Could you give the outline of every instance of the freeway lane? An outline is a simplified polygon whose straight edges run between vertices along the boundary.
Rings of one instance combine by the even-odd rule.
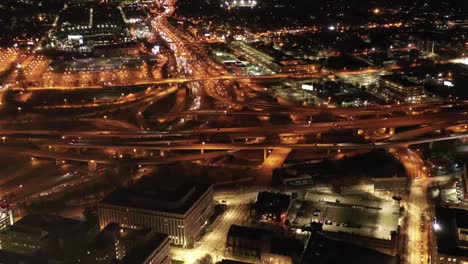
[[[468,133],[430,137],[427,138],[406,140],[389,142],[365,143],[329,143],[309,144],[305,143],[289,144],[245,144],[239,143],[217,144],[201,144],[167,145],[144,143],[126,143],[122,142],[114,143],[99,143],[91,144],[75,142],[76,143],[52,143],[48,145],[57,148],[94,148],[98,149],[103,148],[126,149],[131,149],[135,148],[140,150],[144,149],[189,150],[260,150],[269,149],[273,150],[278,149],[362,149],[385,148],[400,146],[420,144],[438,141],[442,141],[458,139],[462,139],[468,137]]]
[[[54,144],[54,147],[75,148],[111,148],[127,150],[134,148],[156,150],[218,150],[215,152],[203,152],[199,154],[191,154],[172,157],[142,158],[133,160],[135,163],[144,165],[157,164],[164,164],[185,161],[190,161],[213,158],[239,150],[263,150],[268,149],[273,151],[278,150],[272,158],[270,162],[276,163],[287,156],[291,149],[338,149],[342,150],[349,149],[353,150],[398,147],[440,141],[459,139],[463,139],[468,137],[468,132],[458,135],[441,136],[415,140],[408,140],[396,142],[386,142],[371,144],[341,143],[325,144],[259,144],[255,145],[241,144],[208,144],[172,145],[166,146],[150,144],[145,145],[125,144],[96,144],[92,145],[86,144]],[[33,149],[26,149],[23,147],[13,147],[4,145],[0,145],[3,148],[8,151],[24,153],[31,156],[37,157],[85,162],[93,161],[97,163],[109,163],[117,161],[115,159],[98,155],[56,152]]]
[[[419,135],[421,135],[433,132],[439,130],[448,128],[452,126],[459,125],[465,125],[463,124],[467,122],[467,120],[461,120],[460,122],[456,122],[456,124],[449,122],[445,122],[437,123],[433,125],[424,126],[420,128],[407,131],[396,134],[389,138],[388,140],[392,141],[396,141],[400,140],[413,138]]]
[[[410,105],[386,105],[362,107],[357,108],[349,107],[338,107],[334,108],[330,107],[298,107],[282,105],[269,105],[269,108],[274,108],[272,109],[260,111],[242,111],[220,110],[214,110],[210,109],[206,110],[197,110],[178,112],[169,112],[164,116],[168,118],[181,117],[193,115],[257,115],[261,116],[282,115],[295,115],[299,116],[308,115],[315,115],[323,113],[329,113],[337,115],[353,116],[360,115],[377,115],[390,114],[394,112],[409,112],[413,111],[430,112],[436,112],[445,108],[449,108],[455,106],[465,106],[465,103],[462,102],[457,104],[444,104],[436,103],[432,104]]]
[[[36,137],[49,138],[66,137],[79,138],[83,137],[90,138],[116,138],[120,139],[143,138],[153,138],[157,140],[164,137],[188,136],[221,133],[231,134],[240,133],[251,135],[266,135],[282,133],[290,133],[301,134],[325,132],[340,131],[363,129],[371,129],[404,127],[421,125],[442,123],[443,122],[449,126],[464,124],[468,123],[467,116],[463,114],[445,113],[435,113],[437,114],[415,115],[400,117],[383,118],[378,118],[332,122],[324,122],[299,125],[294,124],[263,127],[245,127],[217,128],[199,129],[169,132],[165,131],[161,131],[157,132],[153,131],[46,131],[6,130],[0,130],[0,135],[8,137],[21,137],[32,138]]]
[[[16,147],[3,147],[6,152],[23,153],[30,156],[35,157],[51,159],[72,161],[87,162],[91,161],[100,164],[108,164],[120,161],[114,158],[107,157],[103,157],[100,155],[85,153],[87,154],[83,155],[76,153],[66,153],[24,148]],[[131,160],[137,164],[144,165],[152,165],[174,163],[178,162],[191,161],[205,159],[210,159],[235,152],[235,150],[224,150],[222,151],[218,151],[200,154],[191,154],[176,156],[169,157],[141,158],[136,158]]]

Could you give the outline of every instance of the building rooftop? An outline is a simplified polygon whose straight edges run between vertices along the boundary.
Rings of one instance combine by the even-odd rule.
[[[300,240],[291,238],[281,237],[277,237],[272,240],[271,247],[271,253],[287,256],[301,256],[304,249],[304,245],[303,244]]]
[[[252,241],[256,241],[255,245],[261,246],[266,252],[279,255],[288,256],[295,258],[299,257],[302,254],[304,247],[303,243],[299,240],[292,238],[283,237],[283,236],[275,234],[273,231],[261,228],[250,227],[234,225],[231,225],[228,232],[228,241],[230,241],[229,237],[230,238],[239,238],[248,240]],[[234,241],[233,247],[238,246]]]
[[[448,208],[436,207],[436,222],[440,228],[435,230],[435,232],[437,243],[437,249],[439,253],[444,254],[458,256],[468,257],[468,241],[465,234],[465,240],[460,239],[458,229],[468,229],[468,210],[457,208]]]
[[[165,234],[157,233],[148,228],[134,229],[123,227],[116,223],[111,223],[106,226],[87,247],[88,252],[100,251],[114,248],[116,241],[120,241],[126,248],[126,255],[120,260],[116,260],[112,263],[121,264],[142,263],[150,256],[152,252],[158,249],[163,243],[169,243],[169,237]]]
[[[370,237],[389,240],[393,231],[398,230],[398,222],[400,214],[400,210],[399,205],[392,203],[394,202],[374,198],[364,195],[339,195],[308,192],[301,204],[302,211],[292,210],[288,213],[288,218],[292,222],[297,222],[296,226],[306,226],[312,222],[323,222],[323,230],[333,232],[342,232],[366,237]]]
[[[133,186],[120,188],[114,191],[101,201],[101,204],[107,204],[125,207],[133,207],[148,210],[181,214],[185,214],[197,200],[201,198],[212,186],[205,184],[185,184],[173,186],[169,185],[161,186],[162,185],[144,184],[138,184]]]
[[[76,234],[77,233],[83,233],[89,231],[90,225],[86,222],[79,220],[67,218],[64,218],[60,216],[53,215],[31,214],[32,215],[27,215],[6,230],[9,231],[15,231],[33,233],[37,233],[46,232],[50,234],[54,234],[59,236]]]
[[[377,251],[356,245],[340,241],[330,239],[320,232],[314,232],[307,246],[302,259],[302,264],[315,263],[337,264],[342,263],[357,264],[368,263],[391,264],[396,264],[396,257],[391,256]]]
[[[257,198],[257,200],[254,206],[257,209],[282,212],[287,211],[288,208],[290,204],[290,196],[285,194],[268,192],[259,192]]]
[[[223,264],[250,264],[250,263],[239,261],[228,259],[222,259],[220,263]]]
[[[235,225],[231,225],[228,232],[228,237],[240,237],[248,239],[257,240],[268,239],[272,237],[273,237],[273,232],[269,230],[258,228],[242,226]]]
[[[149,257],[152,252],[158,248],[164,243],[169,243],[169,239],[167,235],[159,233],[153,233],[151,237],[145,241],[137,240],[135,247],[118,263],[127,264],[142,263]]]
[[[117,239],[122,239],[127,241],[131,244],[148,236],[152,235],[153,232],[148,228],[137,229],[133,229],[122,227],[116,223],[111,223],[106,226],[96,237],[90,244],[89,249],[94,250],[99,250],[114,246],[114,241]]]
[[[32,256],[22,255],[11,252],[0,250],[0,263],[11,264],[47,264],[48,262],[46,258],[38,256]]]
[[[418,86],[418,84],[405,78],[401,76],[395,75],[386,75],[388,76],[383,76],[380,78],[386,81],[392,82],[399,85],[406,87],[411,87]]]

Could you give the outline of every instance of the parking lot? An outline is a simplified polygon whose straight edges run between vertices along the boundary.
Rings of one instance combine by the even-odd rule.
[[[295,201],[292,206],[288,218],[293,226],[305,228],[312,222],[323,223],[323,231],[342,232],[352,233],[358,235],[383,239],[391,239],[391,231],[397,230],[400,213],[400,207],[392,201],[381,200],[374,197],[359,195],[342,196],[338,195],[313,193],[307,193],[303,199]]]

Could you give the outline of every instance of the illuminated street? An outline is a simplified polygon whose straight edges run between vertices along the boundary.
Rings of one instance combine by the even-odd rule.
[[[465,221],[468,217],[468,182],[466,174],[468,126],[468,15],[462,0],[387,1],[311,0],[152,0],[148,1],[50,0],[24,1],[6,0],[0,3],[0,164],[0,263],[45,263],[270,264],[377,264],[468,264]]]

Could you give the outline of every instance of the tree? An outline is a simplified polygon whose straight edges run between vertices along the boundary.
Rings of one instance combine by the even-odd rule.
[[[211,255],[209,254],[207,254],[201,258],[197,259],[195,262],[195,264],[213,264],[213,259]]]

